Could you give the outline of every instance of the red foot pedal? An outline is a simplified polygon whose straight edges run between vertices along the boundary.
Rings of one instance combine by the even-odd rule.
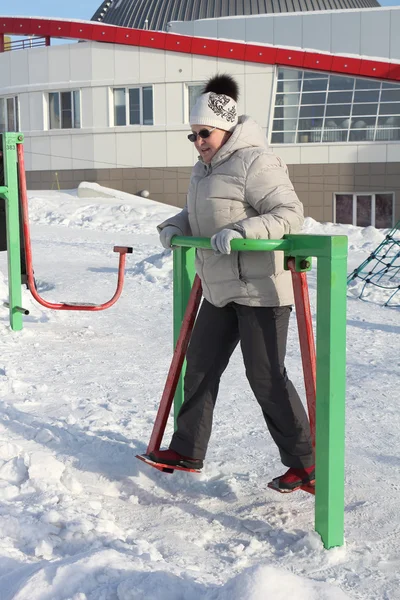
[[[173,466],[162,463],[153,462],[148,455],[136,455],[136,458],[157,469],[163,472],[168,473],[172,473],[176,470],[198,473],[202,473],[200,469],[193,469],[180,466],[176,465]]]
[[[313,495],[315,495],[315,481],[311,482],[302,486],[301,487],[302,490],[309,493]]]

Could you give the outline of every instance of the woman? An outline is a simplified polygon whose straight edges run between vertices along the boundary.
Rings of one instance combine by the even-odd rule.
[[[159,225],[160,239],[165,248],[169,248],[174,235],[210,237],[213,250],[196,250],[196,271],[201,279],[204,298],[195,324],[187,354],[187,366],[184,384],[184,401],[177,419],[177,427],[168,450],[155,451],[149,457],[156,462],[195,469],[202,468],[211,432],[212,420],[220,379],[236,346],[240,342],[247,378],[261,408],[268,428],[279,450],[282,462],[290,469],[271,483],[279,491],[290,492],[314,480],[314,459],[309,424],[303,405],[292,383],[288,378],[284,364],[289,319],[293,297],[290,272],[283,270],[283,252],[231,252],[230,242],[234,239],[279,239],[285,234],[300,232],[303,222],[303,208],[289,179],[286,165],[268,149],[263,131],[249,116],[237,116],[238,84],[228,75],[217,75],[208,82],[190,115],[191,133],[188,137],[199,152],[199,159],[192,172],[186,207],[178,214]]]

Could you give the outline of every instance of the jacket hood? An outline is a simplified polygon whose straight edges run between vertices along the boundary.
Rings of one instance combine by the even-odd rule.
[[[250,147],[258,147],[267,148],[267,139],[264,132],[258,123],[251,118],[245,115],[241,115],[239,118],[238,123],[227,142],[221,147],[211,160],[211,166],[213,167],[226,159],[232,154],[238,150]],[[201,156],[199,156],[199,160],[205,164]]]

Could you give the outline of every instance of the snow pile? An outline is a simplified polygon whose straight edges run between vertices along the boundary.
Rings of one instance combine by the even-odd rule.
[[[245,378],[240,351],[235,352],[221,384],[207,460],[202,474],[176,473],[166,476],[134,458],[146,449],[169,367],[172,349],[172,252],[161,249],[155,225],[179,209],[117,192],[114,197],[80,198],[76,192],[34,192],[30,194],[34,264],[40,293],[51,301],[70,300],[105,301],[115,290],[117,267],[113,244],[131,245],[134,253],[127,257],[124,293],[111,310],[95,313],[52,312],[35,303],[24,287],[22,302],[30,310],[21,333],[9,330],[7,309],[2,304],[8,297],[5,252],[0,254],[0,600],[287,600],[371,600],[400,597],[398,490],[400,486],[399,458],[400,452],[398,401],[399,312],[357,300],[349,293],[347,355],[346,546],[325,551],[314,529],[314,498],[305,494],[278,495],[267,488],[267,481],[284,470]],[[305,233],[349,235],[349,272],[361,262],[386,232],[305,220]],[[304,398],[297,332],[293,314],[288,343],[287,367],[291,378]],[[312,308],[315,313],[316,269],[308,274]],[[163,445],[168,444],[174,425],[169,420]]]

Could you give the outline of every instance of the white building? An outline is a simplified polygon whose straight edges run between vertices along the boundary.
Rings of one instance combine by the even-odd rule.
[[[71,44],[35,46],[37,37],[24,49],[0,52],[0,130],[20,129],[25,135],[25,153],[29,189],[50,188],[57,178],[63,188],[73,188],[84,179],[133,193],[148,189],[152,199],[183,207],[191,169],[198,156],[187,138],[189,110],[206,79],[218,72],[230,72],[240,84],[239,112],[251,115],[260,123],[273,150],[287,162],[293,183],[309,217],[321,220],[388,227],[400,218],[400,44],[400,7],[380,7],[229,17],[170,23],[167,32],[132,29],[103,23],[0,16],[0,50],[3,34],[41,36],[48,44],[51,37],[70,38]]]

